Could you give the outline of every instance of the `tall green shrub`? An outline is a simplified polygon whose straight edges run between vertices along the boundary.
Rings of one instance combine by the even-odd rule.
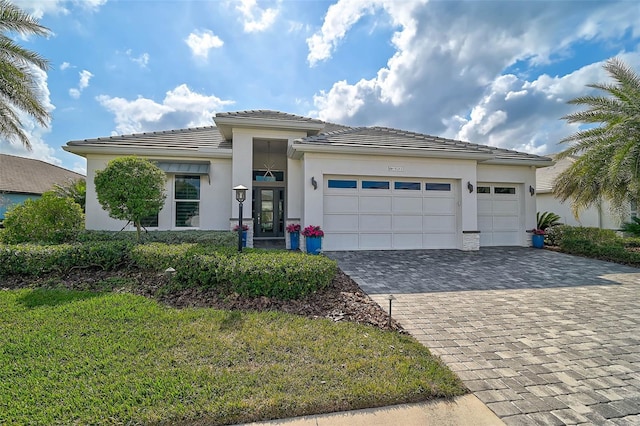
[[[84,216],[81,207],[71,199],[58,197],[52,192],[43,193],[42,198],[26,200],[23,204],[12,207],[5,215],[4,225],[5,229],[2,235],[3,241],[9,244],[29,242],[36,243],[59,243],[71,241],[84,227]]]

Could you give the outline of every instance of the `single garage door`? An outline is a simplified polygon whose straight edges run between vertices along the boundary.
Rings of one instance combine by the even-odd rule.
[[[478,183],[477,191],[478,205],[478,227],[480,231],[480,246],[517,246],[522,244],[521,217],[521,185],[498,183]]]
[[[323,243],[323,250],[368,250],[440,248],[458,248],[457,187],[454,180],[421,179],[401,178],[402,179],[359,177],[325,176],[323,209],[325,237]]]

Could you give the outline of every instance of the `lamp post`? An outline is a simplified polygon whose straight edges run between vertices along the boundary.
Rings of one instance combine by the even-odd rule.
[[[242,185],[239,185],[233,188],[235,192],[236,199],[239,203],[239,212],[238,235],[238,252],[242,252],[242,247],[243,225],[243,203],[246,199],[246,193],[248,188]]]

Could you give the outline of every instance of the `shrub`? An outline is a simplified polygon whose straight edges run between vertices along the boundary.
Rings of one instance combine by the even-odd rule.
[[[550,212],[545,212],[543,213],[537,212],[537,228],[544,231],[551,227],[562,224],[558,221],[560,220],[560,216],[554,213]]]
[[[559,246],[562,239],[564,235],[564,231],[571,226],[565,225],[557,225],[550,228],[546,230],[545,244],[552,246]]]
[[[47,245],[26,244],[10,245],[0,245],[0,276],[15,275],[33,276],[55,272],[67,272],[74,268],[89,268],[93,267],[107,270],[111,270],[121,265],[129,263],[129,255],[131,244],[126,242],[99,242],[88,244],[69,244]]]
[[[206,244],[219,247],[227,247],[232,248],[237,246],[237,234],[227,231],[207,231],[191,230],[189,231],[149,231],[142,234],[140,241],[145,243],[149,243],[153,242],[171,244],[195,243]],[[87,230],[82,232],[77,236],[77,240],[82,242],[99,241],[111,241],[115,240],[137,242],[136,233],[132,231],[101,231]]]
[[[622,224],[621,229],[623,231],[634,236],[640,236],[640,218],[636,217],[631,217],[631,222],[626,222]]]
[[[51,192],[43,193],[42,198],[26,200],[23,204],[14,206],[6,213],[4,223],[5,230],[2,236],[4,242],[9,244],[26,243],[60,243],[72,241],[83,228],[84,216],[81,207],[70,198],[60,198]]]

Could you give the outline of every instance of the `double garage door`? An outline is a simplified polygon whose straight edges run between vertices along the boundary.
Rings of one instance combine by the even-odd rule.
[[[323,243],[323,250],[352,250],[450,248],[459,248],[459,223],[457,186],[454,180],[427,179],[324,176],[324,225],[325,237]]]

